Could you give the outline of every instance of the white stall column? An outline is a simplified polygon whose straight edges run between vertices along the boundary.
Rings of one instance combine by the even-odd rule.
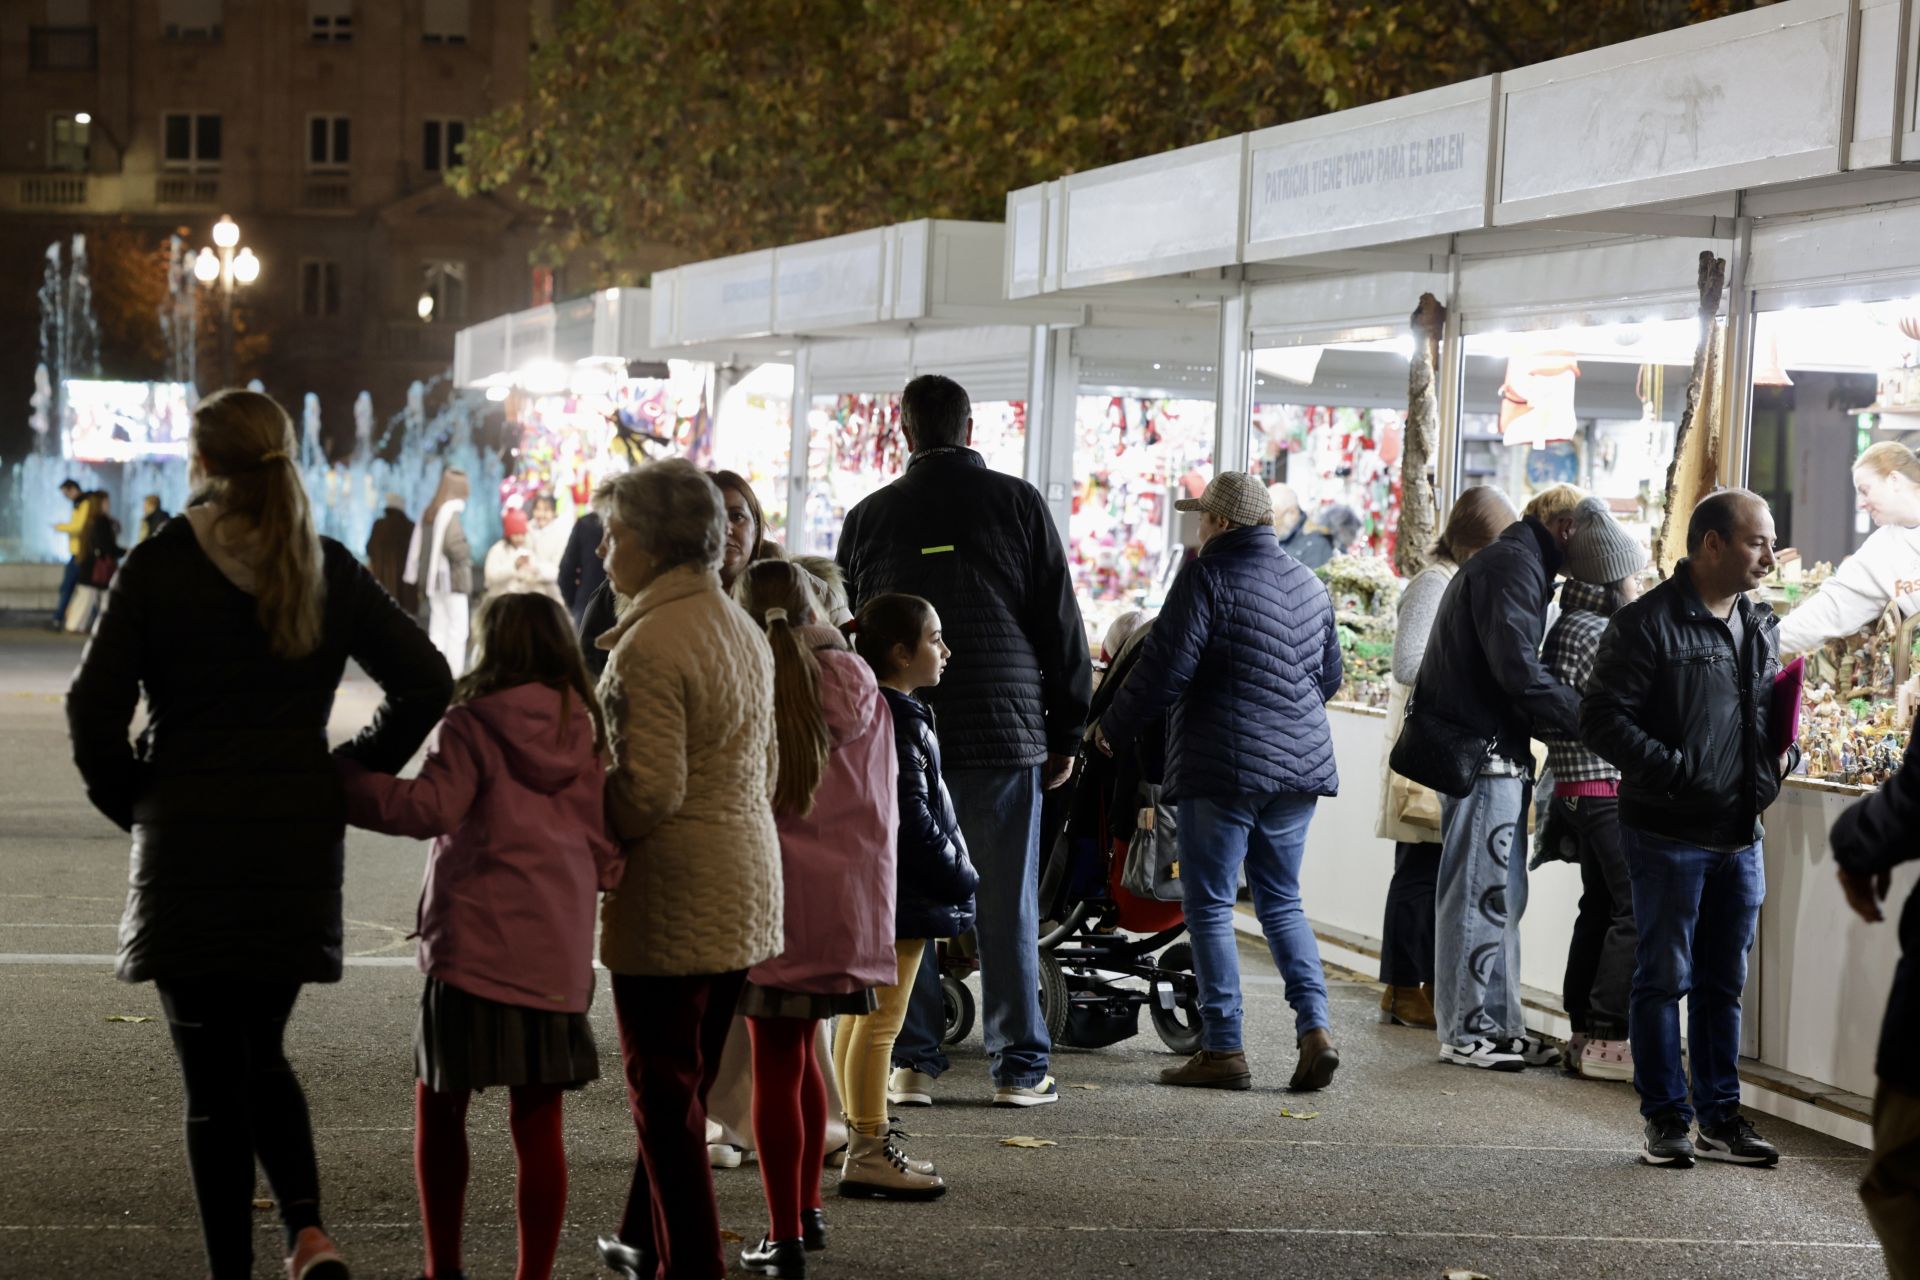
[[[797,344],[792,356],[793,374],[790,407],[790,451],[787,493],[786,546],[790,554],[808,554],[812,551],[806,521],[806,507],[809,485],[809,424],[811,400],[811,351],[809,343],[802,341]]]
[[[1027,409],[1026,472],[1028,480],[1042,493],[1063,543],[1068,540],[1074,483],[1073,464],[1078,392],[1078,359],[1072,352],[1071,328],[1034,327]]]
[[[1214,445],[1214,474],[1228,470],[1246,470],[1250,460],[1252,377],[1246,289],[1243,284],[1238,292],[1221,300],[1219,310],[1215,392],[1216,430]]]

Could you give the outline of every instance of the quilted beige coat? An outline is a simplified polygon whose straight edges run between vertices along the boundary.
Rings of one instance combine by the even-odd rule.
[[[618,887],[603,899],[601,959],[613,973],[654,976],[711,974],[746,969],[782,952],[784,907],[781,853],[771,806],[775,777],[772,654],[764,637],[745,612],[729,601],[714,570],[684,566],[663,574],[633,599],[615,627],[595,642],[611,654],[599,686],[610,740],[605,811],[628,862]]]

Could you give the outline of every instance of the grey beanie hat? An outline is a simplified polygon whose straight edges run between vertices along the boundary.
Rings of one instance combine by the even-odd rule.
[[[1637,574],[1645,568],[1649,559],[1648,552],[1614,519],[1603,500],[1589,496],[1578,504],[1574,513],[1574,528],[1565,553],[1565,570],[1572,578],[1589,584],[1605,586]]]

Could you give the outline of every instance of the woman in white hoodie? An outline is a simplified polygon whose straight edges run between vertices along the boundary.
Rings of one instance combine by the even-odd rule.
[[[1852,472],[1861,508],[1877,527],[1857,552],[1843,560],[1831,578],[1783,618],[1778,633],[1781,656],[1811,651],[1830,639],[1852,635],[1874,621],[1890,603],[1898,603],[1904,616],[1920,610],[1920,460],[1904,445],[1891,441],[1874,444],[1857,459]]]
[[[472,554],[461,518],[471,486],[464,471],[448,468],[415,530],[403,581],[417,585],[429,608],[428,634],[456,677],[465,672],[469,631],[473,569]]]

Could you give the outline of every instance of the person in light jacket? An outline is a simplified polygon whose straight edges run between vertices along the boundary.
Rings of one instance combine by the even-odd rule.
[[[609,737],[606,813],[627,858],[623,879],[602,903],[601,960],[610,971],[624,1066],[641,1151],[617,1235],[599,1240],[602,1258],[616,1271],[715,1280],[726,1271],[705,1136],[705,1100],[748,970],[784,949],[782,864],[773,808],[775,769],[773,658],[761,629],[722,591],[718,572],[724,535],[724,503],[713,483],[687,462],[668,459],[605,482],[594,494],[605,528],[600,553],[612,584],[629,602],[615,626],[597,641],[610,655],[599,686]]]
[[[502,517],[503,537],[489,549],[483,566],[484,584],[489,595],[508,593],[536,593],[546,595],[558,601],[558,590],[531,545],[528,519],[518,510],[507,510]]]
[[[825,1153],[827,1086],[816,1046],[818,1025],[827,1018],[863,1016],[876,1008],[874,989],[894,982],[894,882],[897,809],[892,717],[868,665],[849,651],[839,632],[822,623],[807,571],[784,560],[749,563],[734,593],[749,616],[765,627],[774,662],[778,777],[774,805],[783,862],[785,947],[780,955],[753,968],[738,1009],[749,1020],[753,1082],[753,1130],[770,1222],[767,1236],[741,1253],[742,1266],[755,1273],[785,1277],[805,1276],[805,1249],[825,1244],[819,1177]],[[866,1157],[858,1142],[848,1161],[850,1173]]]
[[[1460,567],[1519,517],[1502,490],[1484,485],[1467,489],[1454,501],[1445,530],[1429,551],[1430,561],[1410,582],[1399,600],[1392,654],[1392,681],[1380,761],[1382,804],[1375,835],[1395,842],[1393,875],[1388,888],[1382,934],[1381,980],[1385,985],[1380,1004],[1382,1022],[1428,1029],[1436,1027],[1433,1000],[1435,891],[1441,855],[1440,802],[1434,791],[1391,772],[1387,763],[1415,682],[1442,594]]]
[[[457,677],[466,667],[473,571],[472,554],[463,524],[463,514],[470,486],[464,471],[450,468],[444,472],[437,491],[414,530],[404,582],[416,586],[427,601],[429,614],[428,633]]]

